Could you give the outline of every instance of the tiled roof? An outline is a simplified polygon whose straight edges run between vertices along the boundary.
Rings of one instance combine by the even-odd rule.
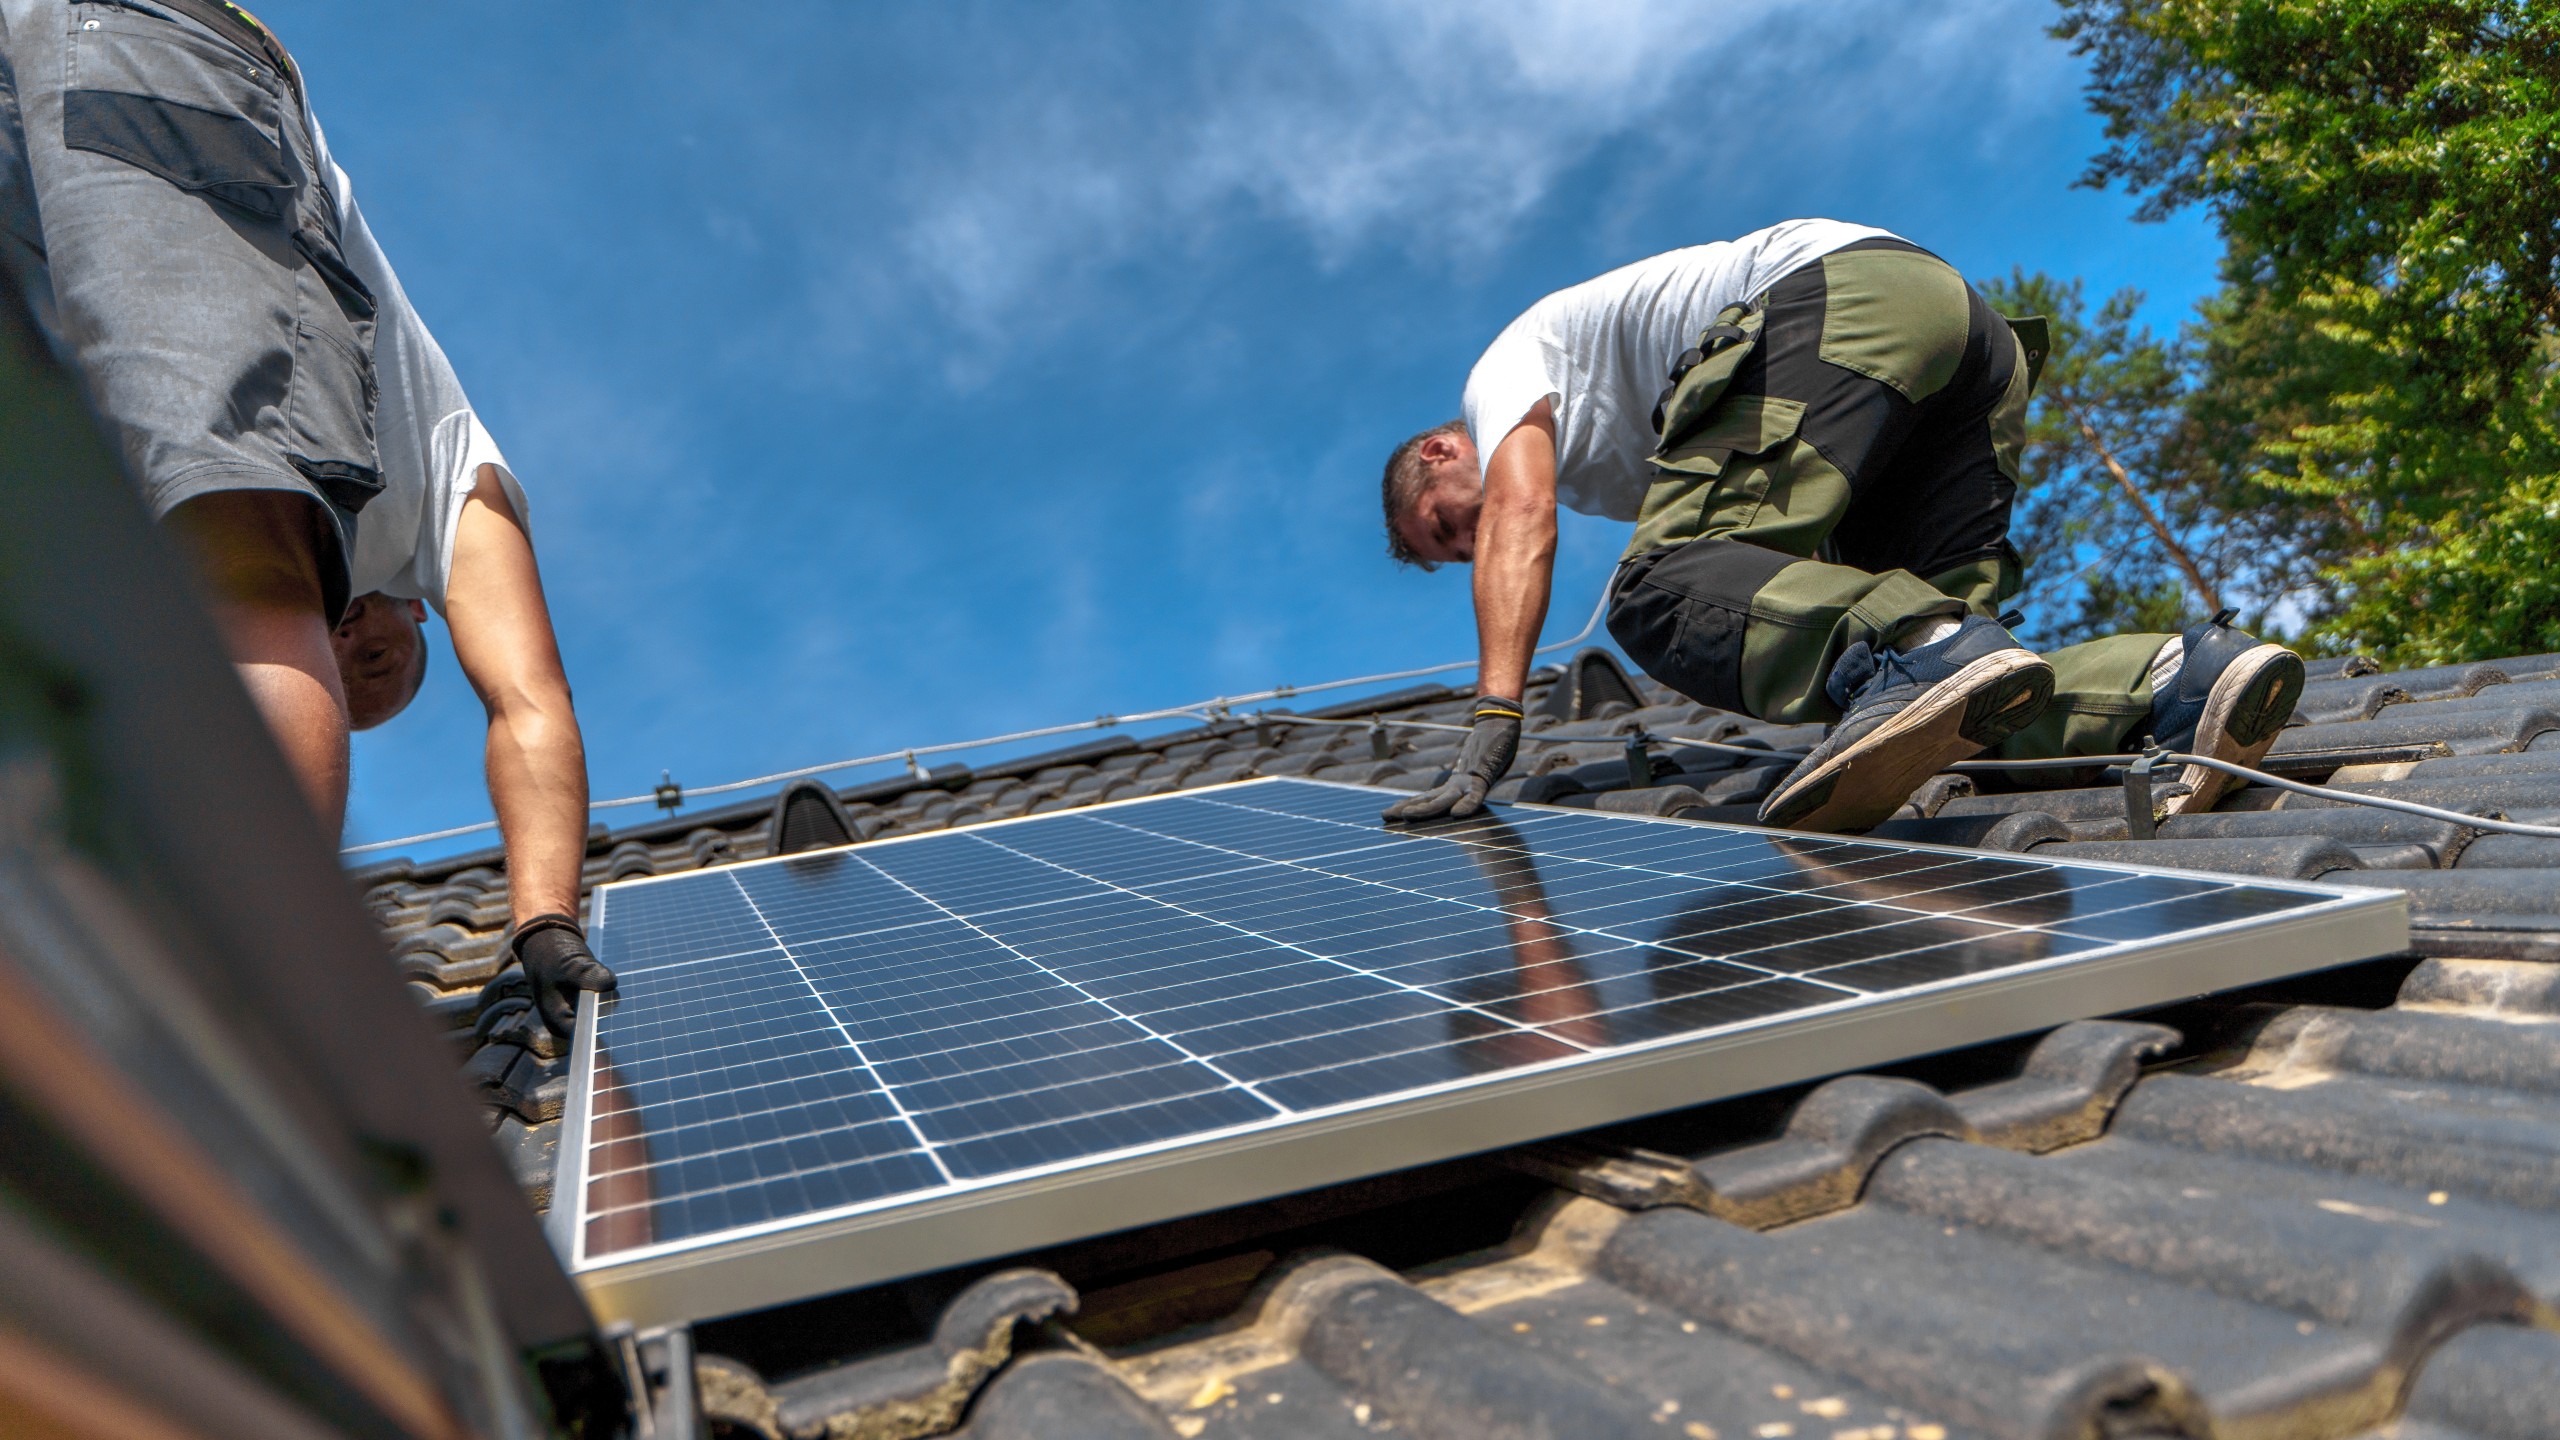
[[[2320,1005],[2233,997],[2151,1025],[2101,1020],[1913,1069],[1939,1081],[1869,1075],[1083,1246],[959,1289],[960,1275],[893,1287],[929,1321],[883,1327],[859,1301],[788,1324],[706,1326],[705,1396],[741,1433],[927,1435],[1611,1436],[1920,1440],[1935,1436],[2548,1437],[2560,1404],[2560,1004],[2560,879],[2560,846],[2253,787],[2132,841],[2121,785],[1991,793],[1950,774],[1878,833],[1912,840],[2393,886],[2411,893],[2414,957],[2383,966],[2383,992]],[[1432,686],[1308,715],[1382,726],[1233,722],[832,792],[809,784],[770,801],[597,833],[587,864],[590,883],[1012,816],[1274,774],[1422,789],[1453,759],[1457,735],[1391,723],[1463,721],[1463,693]],[[2560,823],[2560,655],[2395,674],[2356,660],[2323,662],[2268,767],[2297,778],[2484,815]],[[1656,741],[1631,775],[1628,738],[1641,733],[1785,748],[1813,735],[1693,706],[1591,654],[1537,681],[1532,727],[1574,743],[1532,746],[1496,798],[1744,822],[1785,764]],[[491,853],[356,872],[403,970],[505,1112],[497,1132],[538,1200],[548,1182],[562,1063],[516,1030],[486,1045],[470,1029],[507,914],[501,857]]]

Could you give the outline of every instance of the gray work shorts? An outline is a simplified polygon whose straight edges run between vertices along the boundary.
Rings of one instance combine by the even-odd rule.
[[[310,496],[326,613],[333,624],[346,605],[357,513],[382,487],[375,432],[372,295],[345,262],[336,204],[320,179],[295,76],[276,74],[272,61],[197,20],[145,3],[0,0],[0,256],[62,359],[76,370],[156,518],[199,496],[232,490],[292,491]]]

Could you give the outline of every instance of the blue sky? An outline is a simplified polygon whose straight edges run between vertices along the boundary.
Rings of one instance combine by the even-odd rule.
[[[2198,220],[2136,226],[2127,199],[2071,188],[2099,138],[2045,0],[1920,7],[1891,0],[1312,0],[1299,4],[873,4],[780,0],[740,7],[267,0],[257,7],[295,51],[369,219],[523,480],[600,798],[647,789],[663,768],[693,786],[834,758],[1471,655],[1464,571],[1402,572],[1384,557],[1374,493],[1386,449],[1450,412],[1481,345],[1537,295],[1645,254],[1814,214],[1892,227],[1981,277],[2021,265],[2149,291],[2153,324],[2175,324],[2211,284],[2217,242]],[[407,716],[358,739],[350,843],[485,819],[480,718],[440,632],[428,690]],[[1551,636],[1580,626],[1624,538],[1605,522],[1568,523]]]

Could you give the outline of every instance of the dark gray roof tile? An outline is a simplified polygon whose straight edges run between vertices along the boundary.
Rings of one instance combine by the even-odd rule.
[[[1670,1189],[1644,1189],[1642,1173],[1683,1174],[1675,1155],[1522,1153],[1519,1164],[1585,1186],[1574,1166],[1619,1166],[1586,1182],[1635,1210],[1585,1197],[1536,1210],[1515,1244],[1406,1275],[1354,1256],[1311,1254],[1283,1263],[1233,1325],[1112,1354],[1107,1370],[1183,1435],[1584,1434],[2001,1436],[2247,1433],[2343,1438],[2376,1431],[2400,1411],[2493,1435],[2542,1433],[2553,1337],[2529,1328],[2560,1288],[2560,1135],[2547,1108],[2528,1123],[2516,1107],[2560,1074],[2554,1038],[2453,1007],[2486,997],[2520,997],[2515,1013],[2546,1016],[2560,985],[2519,981],[2532,967],[2433,962],[2410,975],[2402,1007],[2376,1012],[2309,1007],[2279,1012],[2234,1066],[2209,1074],[2138,1070],[2176,1036],[2156,1026],[2080,1024],[2046,1037],[2014,1078],[1946,1096],[1907,1080],[1853,1078],[1817,1088],[1776,1140],[1700,1155]]]
[[[2458,708],[2414,703],[2390,706],[2375,719],[2288,729],[2278,738],[2271,753],[2438,743],[2455,756],[2520,750],[2537,735],[2560,728],[2560,706],[2544,704],[2504,708]]]
[[[2460,852],[2456,864],[2463,869],[2527,869],[2547,871],[2560,870],[2560,839],[2554,839],[2489,833],[2474,840]]]
[[[2297,724],[2330,724],[2372,718],[2385,707],[2411,698],[2408,692],[2387,676],[2313,681],[2307,684],[2296,711]]]
[[[1059,1440],[1070,1435],[1080,1440],[1176,1440],[1199,1432],[1180,1430],[1112,1376],[1102,1364],[1071,1351],[1051,1351],[1025,1357],[1004,1369],[971,1406],[966,1424],[954,1433],[960,1440]]]
[[[1381,783],[1407,773],[1406,766],[1395,760],[1378,761],[1362,758],[1326,765],[1308,772],[1308,778],[1339,783],[1366,784]]]
[[[2148,841],[2078,842],[2040,846],[2034,853],[2044,857],[2149,865],[2286,879],[2313,879],[2336,872],[2361,870],[2357,855],[2344,844],[2325,836],[2289,836],[2263,839],[2157,839]]]
[[[1939,818],[2011,814],[2036,810],[2063,820],[2121,818],[2124,814],[2122,789],[2113,787],[1983,793],[1950,799],[1939,809]]]
[[[2519,684],[2560,678],[2560,653],[2547,653],[2533,656],[2502,658],[2495,662],[2498,668],[2509,676],[2511,681]]]
[[[2441,699],[2474,694],[2488,686],[2508,684],[2511,677],[2501,664],[2477,662],[2411,670],[2381,672],[2389,681],[2418,699]]]
[[[2552,1433],[2553,1416],[2560,1416],[2560,1339],[2548,1331],[2514,1326],[2476,1326],[2455,1336],[2429,1356],[2409,1395],[2405,1421],[2391,1432],[2402,1440],[2537,1440]]]
[[[1954,814],[1943,806],[1937,815],[1924,819],[1898,818],[1887,821],[1870,833],[1882,838],[1913,843],[1947,845],[2006,852],[2014,852],[2071,841],[2075,836],[2062,820],[2044,809],[2029,807],[2012,810],[1996,809]]]

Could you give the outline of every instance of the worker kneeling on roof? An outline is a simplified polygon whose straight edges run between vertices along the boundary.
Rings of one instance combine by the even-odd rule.
[[[0,256],[57,352],[73,366],[154,514],[172,529],[211,601],[217,629],[313,807],[332,834],[343,824],[349,729],[376,725],[407,705],[425,672],[424,605],[446,615],[457,660],[488,708],[488,782],[508,846],[516,954],[543,1018],[565,1033],[577,990],[611,988],[612,976],[589,955],[576,919],[586,827],[584,753],[530,545],[526,499],[375,241],[310,111],[298,66],[266,26],[226,0],[0,0]]]
[[[1472,563],[1481,665],[1474,728],[1448,781],[1387,810],[1401,820],[1472,814],[1515,757],[1527,671],[1549,601],[1559,504],[1635,524],[1607,600],[1609,632],[1649,675],[1698,702],[1780,723],[1831,722],[1833,729],[1763,802],[1765,825],[1860,832],[1891,816],[1930,775],[1990,748],[2015,759],[2118,753],[2150,736],[2170,749],[2248,764],[2262,757],[2302,691],[2301,659],[2229,627],[2227,614],[2178,635],[2121,635],[2036,656],[1993,617],[2022,586],[2022,562],[2007,535],[2044,324],[2006,321],[1946,262],[1878,228],[1800,219],[1730,241],[1666,252],[1545,297],[1503,330],[1472,370],[1461,417],[1404,441],[1386,464],[1384,498],[1390,553],[1409,564]],[[2189,765],[2173,812],[2208,810],[2229,784],[2221,773]]]

